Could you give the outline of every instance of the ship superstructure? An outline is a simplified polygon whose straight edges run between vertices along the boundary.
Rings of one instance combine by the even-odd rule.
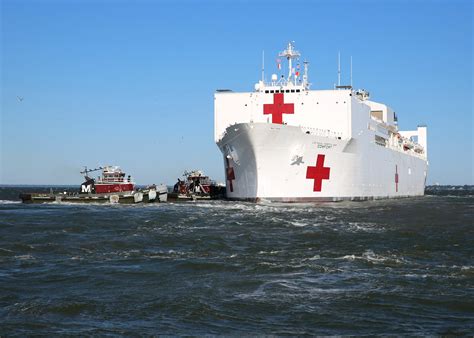
[[[412,131],[399,131],[396,113],[385,104],[372,101],[368,92],[364,90],[355,90],[350,86],[338,86],[329,90],[311,90],[308,78],[308,62],[304,62],[302,75],[298,61],[300,54],[290,42],[286,49],[278,55],[288,63],[288,75],[272,75],[270,82],[265,82],[263,76],[252,92],[216,91],[215,96],[215,141],[223,154],[227,185],[227,195],[229,199],[298,201],[387,198],[423,195],[427,173],[427,128],[423,125]]]
[[[125,173],[117,166],[109,166],[100,167],[96,169],[87,169],[87,167],[80,173],[85,175],[85,182],[81,186],[81,193],[97,193],[99,194],[104,193],[131,192],[135,190],[135,184],[132,180],[130,174],[127,178]],[[89,173],[100,170],[103,173],[96,180],[88,176]]]

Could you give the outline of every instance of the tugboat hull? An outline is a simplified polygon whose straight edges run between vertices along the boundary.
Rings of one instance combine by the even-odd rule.
[[[26,193],[19,196],[23,203],[50,203],[54,202],[59,203],[90,203],[131,204],[144,202],[148,203],[153,202],[166,202],[167,198],[167,187],[163,185],[152,185],[143,190],[135,187],[131,177],[125,178],[125,174],[119,167],[113,166],[106,166],[90,170],[86,168],[80,173],[85,175],[85,182],[81,184],[80,188],[78,193],[58,193],[54,194],[51,188],[50,193]],[[102,169],[102,176],[96,180],[88,176],[89,173]]]
[[[100,195],[98,194],[82,195],[52,194],[29,193],[25,194],[21,194],[19,196],[23,203],[32,203],[36,204],[45,203],[105,203],[115,204],[117,203],[124,204],[130,204],[139,203],[143,201],[144,197],[142,193],[129,194],[125,195]]]
[[[143,191],[143,202],[146,203],[153,203],[157,202],[158,203],[167,202],[168,196],[168,195],[167,187],[163,185],[160,186],[159,186],[154,189],[147,189]]]
[[[133,194],[86,194],[53,194],[31,193],[20,194],[19,196],[23,203],[32,203],[36,204],[43,203],[94,203],[125,204],[148,203],[161,203],[167,201],[167,191],[161,191],[149,190],[137,192]]]

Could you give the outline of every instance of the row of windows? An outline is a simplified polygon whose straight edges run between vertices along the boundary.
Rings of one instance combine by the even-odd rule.
[[[265,93],[291,93],[289,92],[293,93],[297,92],[298,93],[302,90],[298,89],[293,89],[289,90],[291,89],[287,89],[285,90],[265,90]]]

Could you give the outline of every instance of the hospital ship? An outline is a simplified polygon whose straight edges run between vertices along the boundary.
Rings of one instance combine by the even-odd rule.
[[[271,81],[265,82],[262,69],[262,78],[250,92],[234,92],[230,90],[217,90],[214,96],[215,140],[223,156],[225,170],[227,198],[235,200],[296,202],[358,200],[419,196],[424,194],[428,168],[427,149],[427,126],[419,125],[415,130],[405,131],[399,130],[397,114],[386,104],[370,100],[369,91],[338,85],[326,90],[311,90],[308,75],[308,62],[304,62],[300,74],[300,54],[291,42],[280,54],[279,69],[283,60],[288,66],[288,73],[284,75],[272,74]]]

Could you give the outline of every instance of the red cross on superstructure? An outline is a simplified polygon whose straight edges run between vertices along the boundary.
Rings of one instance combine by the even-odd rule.
[[[318,154],[316,164],[316,166],[308,166],[307,169],[306,178],[309,179],[314,179],[314,182],[313,191],[321,191],[322,187],[322,180],[325,179],[329,179],[330,175],[330,167],[324,167],[324,165],[325,155],[321,154]]]
[[[272,123],[277,124],[283,124],[283,120],[282,115],[285,114],[294,114],[294,103],[284,103],[284,93],[274,93],[274,104],[264,104],[264,114],[272,114]]]
[[[230,163],[229,158],[226,157],[226,179],[229,183],[229,188],[232,193],[233,191],[233,182],[231,181],[235,180],[235,175],[233,167],[230,166]]]

